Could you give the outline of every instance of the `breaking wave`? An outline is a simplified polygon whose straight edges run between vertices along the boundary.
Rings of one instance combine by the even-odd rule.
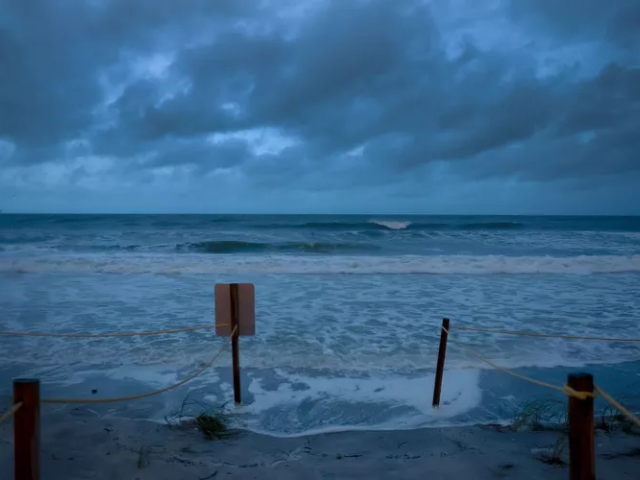
[[[287,274],[432,274],[447,275],[451,274],[474,275],[501,274],[561,274],[578,275],[640,272],[640,255],[620,256],[579,256],[571,257],[525,256],[516,257],[504,256],[443,255],[439,256],[376,256],[338,255],[334,256],[277,254],[263,255],[207,255],[186,253],[182,255],[121,253],[123,254],[85,254],[16,258],[0,256],[0,272],[27,273],[104,273],[203,274],[207,273],[238,274],[282,273]],[[227,245],[226,249],[255,248],[255,246]],[[221,248],[206,242],[195,248]]]
[[[368,244],[356,243],[297,242],[272,243],[268,243],[241,241],[207,241],[203,242],[191,243],[177,245],[175,250],[182,251],[187,251],[199,253],[220,254],[247,253],[267,253],[271,252],[292,253],[300,252],[309,253],[336,253],[357,252],[379,250],[377,246]]]
[[[507,230],[523,228],[525,227],[524,223],[507,221],[497,222],[446,223],[426,223],[414,222],[407,220],[394,220],[372,219],[367,221],[327,221],[309,222],[301,224],[291,223],[272,223],[262,224],[259,228],[263,230],[298,229],[317,231],[400,231],[404,230],[419,231],[439,231],[498,230]]]

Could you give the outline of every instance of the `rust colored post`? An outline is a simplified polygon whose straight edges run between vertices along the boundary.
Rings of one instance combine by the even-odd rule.
[[[233,373],[234,397],[235,404],[241,404],[241,398],[240,368],[239,363],[239,331],[236,331],[232,336],[232,351]],[[233,332],[235,328],[239,326],[238,316],[239,312],[238,291],[238,284],[230,284],[231,308],[231,331]]]
[[[433,398],[433,407],[435,408],[439,407],[441,391],[442,380],[444,369],[448,335],[450,321],[447,317],[442,320],[441,334],[438,354],[437,367],[436,371]]]
[[[595,480],[594,418],[593,398],[589,397],[584,400],[569,396],[568,404],[570,463],[570,480]],[[569,374],[567,385],[577,391],[593,393],[593,376],[589,374]]]
[[[14,415],[14,480],[40,480],[40,464],[39,460],[40,448],[40,384],[38,379],[15,379],[14,384],[14,403],[24,402]]]

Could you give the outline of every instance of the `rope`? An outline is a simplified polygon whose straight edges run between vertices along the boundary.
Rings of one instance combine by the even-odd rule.
[[[595,390],[607,401],[615,408],[630,419],[635,424],[640,427],[640,420],[628,410],[618,402],[596,385],[594,385]]]
[[[450,329],[469,331],[475,331],[480,332],[501,334],[516,335],[536,337],[553,338],[575,339],[584,340],[606,341],[619,342],[640,342],[640,338],[627,338],[605,337],[574,336],[568,335],[542,334],[531,332],[526,332],[502,330],[493,330],[477,328],[452,326]]]
[[[595,394],[588,392],[578,391],[567,385],[561,387],[542,381],[537,380],[517,373],[504,367],[500,366],[489,360],[481,356],[464,344],[454,339],[445,327],[440,327],[449,335],[449,339],[459,345],[474,357],[498,370],[525,381],[563,393],[570,396],[584,400],[589,397],[595,398]]]
[[[167,387],[150,392],[134,395],[122,397],[116,397],[100,399],[68,399],[64,398],[42,399],[41,403],[60,404],[92,404],[109,403],[123,401],[128,401],[147,397],[166,392],[181,386],[201,375],[204,371],[211,367],[217,359],[222,353],[229,342],[225,342],[210,362],[190,376],[175,384]],[[231,333],[230,338],[232,338],[236,332],[238,327],[236,326]]]
[[[463,348],[474,357],[498,370],[531,383],[558,391],[567,395],[573,397],[583,400],[587,398],[596,398],[596,394],[591,392],[577,391],[569,386],[565,385],[561,387],[545,382],[533,379],[529,377],[522,375],[500,366],[491,361],[480,356],[474,351],[462,343],[452,338],[448,330],[444,327],[442,329],[449,334],[449,339]],[[640,420],[631,412],[596,385],[593,387],[603,398],[640,428]]]
[[[213,329],[217,327],[223,327],[230,326],[230,324],[220,324],[216,325],[209,325],[194,327],[190,327],[179,329],[175,329],[156,331],[143,332],[123,333],[88,334],[44,333],[22,332],[0,331],[0,335],[19,336],[42,337],[53,337],[76,338],[92,338],[115,337],[126,337],[152,335],[156,335],[177,333],[207,329]]]
[[[22,400],[12,406],[12,408],[3,415],[0,418],[0,425],[16,413],[23,404]]]

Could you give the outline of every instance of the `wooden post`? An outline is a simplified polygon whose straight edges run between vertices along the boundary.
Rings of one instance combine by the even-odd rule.
[[[14,404],[21,401],[23,405],[16,412],[14,418],[14,480],[40,480],[40,464],[39,460],[40,448],[40,384],[38,379],[15,379],[14,384]]]
[[[584,400],[569,396],[568,407],[570,463],[570,480],[595,480],[595,459],[594,436],[594,415],[593,398],[589,397]],[[591,374],[569,374],[567,385],[577,391],[593,393],[593,378]]]
[[[233,334],[234,328],[239,327],[238,316],[239,312],[238,293],[238,284],[230,284],[231,308],[231,320],[232,342],[233,381],[234,387],[234,400],[236,404],[241,404],[241,387],[240,378],[239,355],[239,331],[237,331]]]
[[[433,407],[435,408],[439,407],[441,392],[442,379],[444,370],[446,351],[447,346],[448,332],[450,324],[450,320],[447,318],[443,318],[442,324],[437,364],[433,396]]]

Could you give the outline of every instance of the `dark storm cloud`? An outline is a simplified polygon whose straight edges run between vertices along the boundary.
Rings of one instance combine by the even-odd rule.
[[[17,147],[11,162],[36,162],[69,157],[69,141],[86,138],[91,153],[117,159],[130,170],[185,165],[200,173],[236,166],[257,185],[277,187],[296,181],[311,188],[331,188],[332,183],[375,184],[426,171],[424,167],[443,162],[463,178],[512,177],[536,182],[640,172],[640,72],[638,62],[638,2],[517,1],[495,11],[531,36],[520,45],[482,48],[482,31],[469,34],[453,45],[436,8],[422,2],[396,2],[383,0],[310,2],[306,11],[291,13],[297,2],[204,2],[106,1],[86,3],[1,1],[0,6],[0,137]],[[573,44],[577,48],[596,42],[606,43],[608,50],[594,51],[589,59],[572,58],[541,75],[540,68],[559,50]],[[272,129],[293,142],[275,153],[257,151],[241,132]],[[168,57],[166,69],[159,75],[133,75],[130,64],[155,55]],[[582,63],[596,64],[594,73],[584,73]],[[473,27],[473,17],[461,23]]]
[[[175,2],[160,2],[145,0],[131,2],[123,1],[66,2],[2,0],[0,6],[0,135],[26,148],[36,145],[53,145],[84,134],[96,121],[95,111],[105,99],[105,89],[100,80],[102,75],[115,68],[129,56],[142,56],[188,42],[194,30],[211,28],[237,15],[244,17],[261,13],[258,7],[247,8],[250,2],[225,0],[213,2],[191,1],[188,6]]]
[[[605,2],[597,0],[566,0],[562,1],[546,0],[520,0],[509,3],[509,14],[514,21],[530,26],[537,33],[546,31],[565,40],[579,39],[593,41],[610,42],[626,48],[633,48],[637,53],[637,43],[640,39],[640,3],[636,0],[617,0],[613,2]]]
[[[214,145],[207,141],[199,140],[192,140],[170,141],[160,145],[156,145],[158,153],[152,158],[153,166],[191,165],[205,172],[212,168],[226,168],[241,164],[252,156],[245,141],[236,139],[230,139]]]

